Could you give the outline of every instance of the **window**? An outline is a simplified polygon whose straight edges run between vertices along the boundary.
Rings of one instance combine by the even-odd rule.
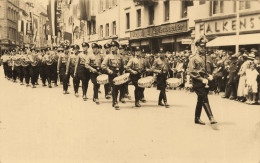
[[[109,7],[109,0],[106,0],[106,9],[110,8]]]
[[[113,30],[112,29],[113,33],[111,34],[116,35],[117,34],[116,29],[116,21],[113,21],[112,25],[114,26],[112,26]]]
[[[96,34],[96,21],[93,21],[92,24],[93,25],[92,30],[93,28],[92,34]]]
[[[137,12],[137,27],[141,27],[141,9],[138,9]]]
[[[100,25],[100,37],[103,37],[103,25]]]
[[[87,23],[88,31],[88,35],[91,35],[91,22],[89,20]]]
[[[213,14],[218,14],[223,13],[223,3],[225,2],[221,1],[213,1],[212,6],[212,14],[215,15]]]
[[[154,23],[154,6],[152,5],[150,6],[149,7],[149,25],[155,24]]]
[[[100,7],[99,5],[100,9],[100,13],[101,12],[104,10],[103,5],[103,0],[101,0],[99,1]]]
[[[206,2],[206,0],[199,0],[199,5],[205,4]]]
[[[170,10],[169,5],[169,0],[168,0],[164,2],[164,7],[165,11],[164,15],[165,17],[165,21],[168,21],[169,19],[169,15],[170,17],[169,12],[169,8]]]
[[[126,13],[126,29],[130,29],[130,13]]]
[[[117,0],[112,0],[112,6],[116,6],[117,4]]]
[[[188,15],[188,8],[189,6],[193,6],[193,1],[180,1],[182,2],[181,5],[181,18],[186,18]]]
[[[239,10],[249,9],[250,7],[250,1],[239,1]]]
[[[0,28],[0,40],[2,37],[2,30],[3,30],[1,25]]]
[[[107,22],[106,27],[106,36],[109,36],[109,24]]]

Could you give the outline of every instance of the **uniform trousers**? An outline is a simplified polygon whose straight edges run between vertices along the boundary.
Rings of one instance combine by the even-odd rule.
[[[19,77],[18,74],[17,68],[18,70],[17,66],[14,66],[13,72],[13,76],[12,76],[14,81],[16,81],[17,77]]]
[[[164,102],[167,102],[166,92],[165,90],[167,85],[166,84],[167,77],[167,73],[161,73],[157,75],[157,90],[160,90],[159,101],[160,103],[162,99]]]
[[[131,78],[132,83],[135,87],[135,92],[134,90],[135,98],[135,102],[139,102],[139,99],[140,101],[143,97],[144,88],[139,87],[138,85],[138,81],[141,77],[141,74],[131,74],[130,78]]]
[[[15,68],[17,72],[20,82],[21,83],[23,83],[24,76],[23,71],[23,66],[15,66]]]
[[[39,66],[39,72],[42,82],[43,85],[47,84],[46,83],[47,75],[46,70],[46,66],[47,65],[43,64]]]
[[[29,66],[23,66],[23,72],[25,79],[26,84],[29,84],[30,80],[31,75],[30,77],[30,71],[31,65],[27,65]]]
[[[109,74],[109,82],[112,88],[112,97],[113,105],[119,102],[117,100],[119,91],[121,89],[122,85],[115,85],[113,81],[114,78],[118,76],[117,73],[112,73],[114,74]]]
[[[53,78],[55,71],[54,73],[53,65],[46,65],[46,68],[45,66],[46,69],[45,68],[46,71],[47,80],[49,85],[51,85],[51,81]]]
[[[3,66],[5,77],[8,77],[8,63],[7,62],[3,62]]]
[[[91,71],[90,75],[91,81],[93,84],[93,90],[94,92],[93,97],[94,99],[98,99],[98,91],[100,87],[100,84],[97,83],[97,76],[100,74],[96,73],[92,73]]]
[[[200,81],[196,79],[193,79],[193,89],[197,95],[197,102],[195,112],[195,116],[196,118],[200,118],[202,109],[202,105],[206,113],[209,118],[212,117],[213,117],[213,115],[209,105],[208,96],[209,88],[205,88],[205,84],[204,84]]]
[[[57,62],[54,62],[52,65],[52,71],[53,73],[51,81],[52,79],[56,85],[57,83],[58,78],[57,69]]]
[[[60,83],[61,81],[62,83],[66,77],[65,72],[66,74],[66,63],[62,63],[60,67],[59,73]],[[65,91],[66,91],[68,90],[64,88],[67,88],[65,87],[67,83],[64,84],[63,82],[63,89]],[[70,76],[70,74],[67,75]]]
[[[37,80],[39,72],[39,66],[31,66],[30,71],[31,81],[32,85],[35,85],[37,82]]]
[[[82,86],[83,96],[87,94],[88,85],[90,78],[90,73],[85,67],[85,65],[79,65],[78,70],[78,75],[82,83]]]

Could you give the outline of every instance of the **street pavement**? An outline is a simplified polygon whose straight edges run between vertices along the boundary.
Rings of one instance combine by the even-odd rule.
[[[158,107],[157,102],[159,92],[154,88],[149,88],[145,90],[146,103],[141,103],[142,108],[134,108],[134,100],[127,100],[126,104],[120,103],[120,110],[114,110],[111,105],[111,100],[104,99],[104,87],[101,85],[100,105],[96,105],[92,100],[92,83],[88,91],[88,101],[83,101],[80,94],[79,98],[74,97],[72,86],[69,87],[70,95],[62,95],[62,85],[49,89],[40,85],[35,89],[9,81],[3,77],[2,67],[0,67],[0,157],[0,163],[142,163],[146,162],[153,163],[260,163],[260,107],[256,105],[249,105],[221,98],[220,95],[210,95],[209,99],[215,119],[220,123],[211,127],[203,109],[201,119],[208,124],[204,126],[194,124],[194,114],[196,102],[196,95],[182,90],[168,90],[167,95],[170,108]],[[133,99],[134,88],[130,86],[130,93]]]

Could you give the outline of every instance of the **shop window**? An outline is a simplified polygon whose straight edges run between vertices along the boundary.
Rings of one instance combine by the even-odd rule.
[[[102,39],[103,35],[103,25],[100,25],[100,36]]]
[[[193,6],[193,1],[181,1],[181,18],[186,18],[188,15],[188,8],[189,6]]]
[[[113,31],[113,35],[114,35],[118,34],[116,32],[116,21],[113,21],[112,26],[113,30],[111,31]]]
[[[169,19],[170,14],[168,13],[170,12],[169,9],[170,9],[169,4],[169,0],[168,0],[164,2],[164,10],[165,8],[164,17],[165,21],[168,21]]]
[[[154,23],[154,6],[152,5],[150,6],[149,7],[149,25],[153,25]]]
[[[109,24],[107,22],[106,27],[106,36],[109,36]]]
[[[137,27],[141,27],[141,9],[138,9],[137,12]]]
[[[239,1],[239,10],[249,9],[250,7],[250,1]]]
[[[224,2],[222,1],[213,1],[212,4],[211,8],[212,6],[212,15],[223,13],[223,9],[224,5],[223,6]]]
[[[126,13],[126,29],[130,29],[130,13]]]

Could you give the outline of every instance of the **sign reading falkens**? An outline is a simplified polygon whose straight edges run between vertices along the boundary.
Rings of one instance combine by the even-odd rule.
[[[130,35],[130,39],[138,39],[152,37],[157,36],[161,36],[166,35],[179,33],[183,32],[187,32],[187,21],[183,22],[181,22],[170,24],[158,26],[146,28],[147,29],[141,29],[133,31],[131,31]]]
[[[227,19],[212,20],[201,23],[200,22],[197,26],[196,24],[196,28],[198,27],[199,32],[202,36],[202,34],[208,35],[217,34],[229,33],[236,32],[237,25],[236,22],[236,18],[225,18]],[[257,15],[244,16],[242,17],[241,15],[239,22],[239,31],[242,32],[251,31],[260,30],[260,16],[259,14]]]

